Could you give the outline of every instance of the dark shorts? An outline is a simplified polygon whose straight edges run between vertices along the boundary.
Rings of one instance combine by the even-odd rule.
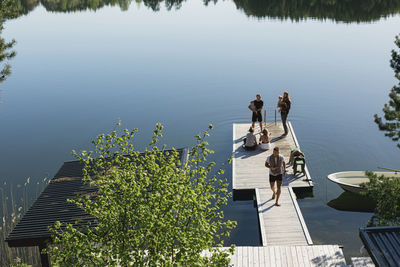
[[[271,183],[277,181],[282,181],[282,174],[277,175],[275,176],[270,174],[269,177],[269,182]]]
[[[258,113],[253,112],[252,115],[252,122],[256,122],[258,119],[258,122],[262,122],[262,116],[261,112],[256,112]]]

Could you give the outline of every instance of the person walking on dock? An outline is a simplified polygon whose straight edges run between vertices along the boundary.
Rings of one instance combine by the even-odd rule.
[[[250,104],[249,109],[252,110],[252,127],[254,130],[255,124],[255,122],[258,121],[260,125],[260,132],[262,132],[262,114],[263,102],[261,99],[260,93],[256,95],[256,100],[252,101],[253,103],[253,105],[251,105]],[[255,108],[255,109],[253,108],[254,106]]]
[[[283,178],[284,175],[285,177],[286,171],[285,158],[281,155],[279,153],[279,147],[275,147],[273,150],[273,154],[267,157],[265,164],[266,167],[270,169],[269,174],[269,180],[271,189],[273,192],[272,199],[276,198],[276,202],[275,204],[276,206],[280,206],[279,202],[279,198],[281,193],[281,189]],[[277,184],[277,189],[275,192],[275,181]]]
[[[282,135],[286,136],[288,133],[287,121],[287,117],[289,113],[291,107],[291,103],[290,99],[289,94],[288,92],[284,92],[282,101],[280,102],[281,108],[281,118],[284,129],[284,134]]]

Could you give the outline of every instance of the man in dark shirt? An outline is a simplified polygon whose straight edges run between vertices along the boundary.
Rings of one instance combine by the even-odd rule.
[[[254,105],[256,109],[254,110],[252,110],[252,127],[254,128],[256,120],[257,121],[258,121],[260,125],[260,130],[262,133],[262,114],[263,102],[261,99],[260,93],[256,95],[256,100],[254,100]]]

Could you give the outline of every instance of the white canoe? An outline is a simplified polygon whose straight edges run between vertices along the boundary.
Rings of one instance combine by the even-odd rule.
[[[337,184],[343,189],[347,191],[359,194],[361,192],[365,190],[359,186],[361,185],[359,184],[369,182],[369,178],[365,175],[365,171],[348,171],[346,172],[340,172],[329,174],[327,177],[329,180]],[[398,172],[373,172],[379,176],[383,175],[386,177],[395,177],[400,178],[400,173]]]

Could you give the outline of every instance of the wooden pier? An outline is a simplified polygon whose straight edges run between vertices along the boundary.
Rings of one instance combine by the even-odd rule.
[[[272,140],[270,150],[264,151],[258,148],[256,151],[247,151],[242,148],[243,140],[252,124],[233,124],[233,159],[232,166],[233,170],[232,175],[232,182],[233,190],[245,190],[259,188],[269,188],[268,175],[269,177],[268,169],[264,166],[266,157],[272,153],[272,148],[276,146],[280,147],[280,154],[284,156],[287,162],[289,159],[290,153],[292,148],[300,148],[292,127],[289,121],[289,132],[287,136],[282,138],[283,128],[281,123],[270,123],[266,124],[268,130],[271,134]],[[300,188],[309,189],[313,187],[312,180],[306,165],[305,170],[305,174],[299,173],[294,175],[291,167],[287,169],[287,174],[283,181],[283,186],[289,186],[296,189]],[[257,124],[255,131],[258,140],[260,131],[259,127]]]
[[[272,194],[269,184],[269,169],[265,167],[265,161],[268,155],[272,154],[273,147],[280,147],[280,153],[288,163],[291,150],[300,147],[290,122],[288,136],[282,137],[283,128],[281,123],[269,123],[265,125],[272,136],[271,150],[265,151],[258,148],[254,151],[247,151],[241,146],[251,124],[233,124],[233,149],[232,172],[232,183],[234,195],[242,191],[254,193],[256,202],[262,243],[260,247],[237,247],[232,260],[233,266],[347,266],[341,248],[337,245],[314,245],[296,199],[293,189],[313,190],[313,183],[306,165],[304,173],[293,174],[292,166],[286,168],[286,175],[283,179],[281,195],[279,200],[281,206],[274,205],[276,201],[271,198]],[[257,124],[255,131],[258,140],[260,134],[260,130]]]

